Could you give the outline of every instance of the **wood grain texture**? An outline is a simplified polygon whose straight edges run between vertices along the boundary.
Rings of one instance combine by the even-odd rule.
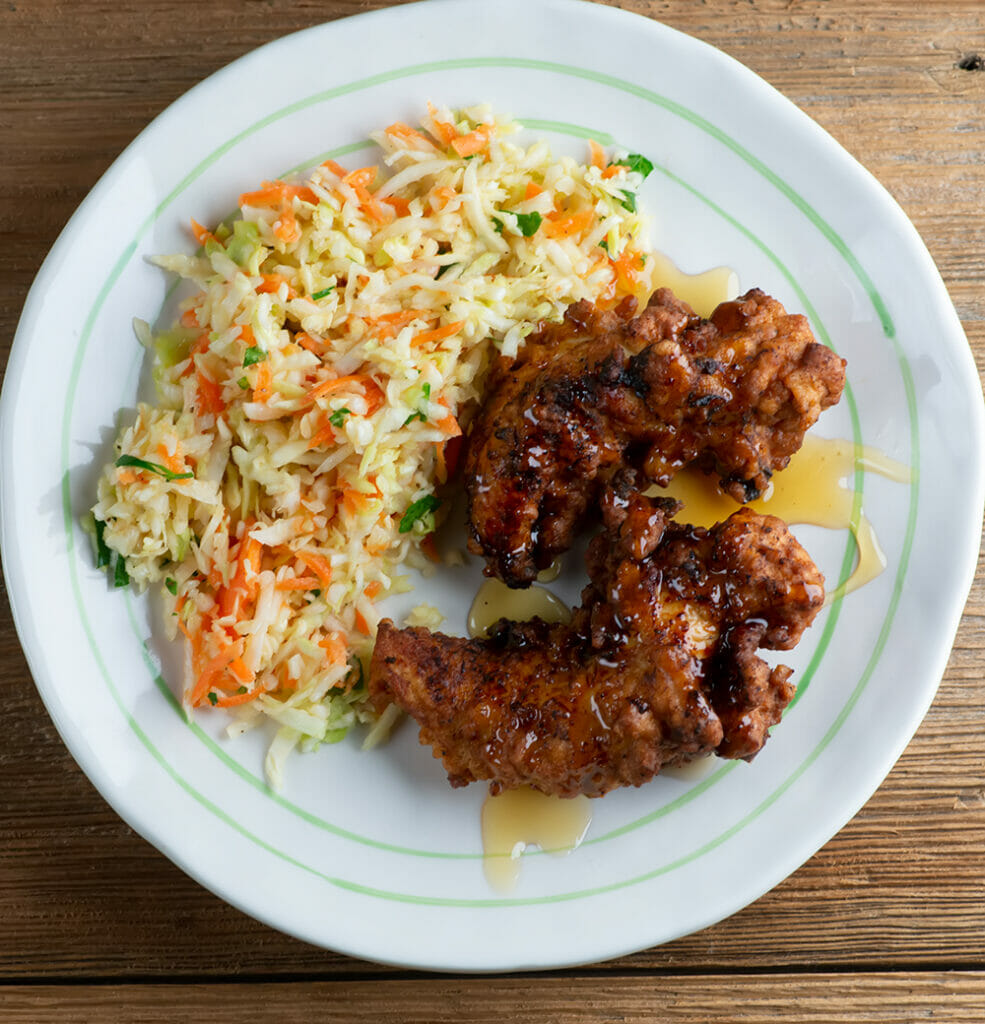
[[[541,1006],[541,1020],[842,1020],[829,1005],[860,1020],[985,1020],[985,700],[985,574],[981,562],[940,692],[920,730],[880,790],[845,829],[787,881],[745,911],[694,936],[602,966],[594,977],[497,983],[389,980],[399,975],[297,942],[254,922],[199,888],[116,818],[67,755],[33,687],[0,583],[0,700],[5,722],[0,757],[0,978],[0,1018],[45,1021],[60,1007],[69,1019],[99,1019],[117,1005],[120,1020],[163,1020],[161,1005],[188,1007],[188,1019],[237,1020],[232,1007],[257,1006],[259,1018],[273,1020],[276,1006],[301,1009],[339,997],[354,1015],[327,1019],[421,1020],[502,1019],[511,1005]],[[958,310],[982,374],[985,367],[985,73],[959,69],[961,57],[985,51],[985,7],[980,1],[796,0],[622,0],[615,5],[658,19],[717,46],[753,68],[819,122],[890,190],[924,237]],[[0,372],[4,369],[23,300],[42,259],[71,213],[108,165],[151,118],[204,76],[265,41],[303,27],[387,4],[354,0],[213,0],[209,3],[153,0],[127,8],[113,0],[4,0],[0,15]],[[273,985],[174,986],[44,987],[45,979],[336,979],[318,987]]]
[[[12,986],[0,992],[0,1011],[8,1024],[45,1024],[56,1021],[91,1022],[111,1020],[117,1024],[167,1024],[179,1020],[188,1024],[274,1024],[311,1019],[342,1024],[459,1024],[464,1020],[485,1024],[532,1021],[548,1024],[709,1024],[750,1024],[768,1019],[773,1024],[893,1024],[928,1019],[945,1024],[979,1024],[985,1017],[985,978],[978,972],[925,972],[883,974],[784,976],[767,974],[710,978],[672,975],[647,979],[623,975],[575,979],[563,978],[385,980],[297,984],[153,985],[72,986]]]

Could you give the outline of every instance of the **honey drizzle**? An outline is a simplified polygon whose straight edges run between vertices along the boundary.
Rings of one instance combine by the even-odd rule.
[[[571,799],[552,798],[527,787],[485,798],[481,817],[485,875],[490,885],[501,892],[513,891],[519,876],[521,854],[528,844],[535,844],[549,853],[568,853],[580,843],[591,821],[591,811],[588,798],[581,796]],[[503,617],[512,621],[524,621],[537,617],[549,622],[566,622],[570,620],[570,609],[546,588],[535,586],[522,590],[511,589],[497,579],[487,579],[479,588],[468,615],[468,633],[473,638],[485,636],[492,625]]]
[[[857,521],[853,521],[855,491],[843,482],[850,480],[857,468],[878,473],[894,481],[904,483],[910,480],[910,468],[867,446],[858,446],[849,440],[816,438],[808,435],[785,469],[775,474],[765,495],[749,505],[757,512],[775,515],[789,523],[804,523],[831,529],[851,529],[857,548],[857,565],[847,581],[827,594],[826,603],[852,592],[877,577],[888,564],[871,523],[860,509]],[[716,479],[692,468],[674,476],[667,488],[652,488],[650,493],[679,498],[685,506],[678,518],[696,526],[711,527],[741,506],[718,488]]]
[[[654,288],[665,287],[670,288],[678,298],[689,304],[699,316],[707,318],[720,303],[734,299],[738,294],[738,276],[731,268],[724,266],[716,267],[697,274],[686,274],[679,270],[670,258],[656,251],[652,254],[653,268],[651,280]]]
[[[547,568],[539,572],[536,579],[540,583],[548,583],[553,581],[558,578],[562,570],[562,562],[560,558],[556,558]]]
[[[484,873],[489,884],[499,892],[508,893],[515,888],[520,872],[520,857],[528,844],[539,846],[543,851],[555,855],[566,855],[578,846],[587,832],[592,816],[590,800],[585,796],[563,799],[548,796],[529,788],[526,787],[487,797],[482,808],[481,820],[484,854]]]
[[[548,589],[535,585],[523,590],[511,589],[498,579],[490,578],[481,585],[471,606],[467,621],[468,634],[474,638],[486,637],[489,628],[502,618],[518,622],[538,617],[549,623],[570,622],[571,614],[570,609]]]

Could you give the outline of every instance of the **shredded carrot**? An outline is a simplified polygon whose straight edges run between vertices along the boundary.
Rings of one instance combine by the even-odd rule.
[[[117,479],[120,484],[125,485],[144,480],[143,474],[131,469],[119,468],[117,472]]]
[[[288,243],[296,242],[300,237],[301,231],[296,216],[292,210],[288,208],[283,208],[280,212],[280,216],[273,229],[275,235],[280,239]]]
[[[296,689],[298,681],[297,679],[289,675],[289,671],[286,663],[282,663],[275,672],[279,684],[277,688],[278,692],[288,692]]]
[[[255,678],[255,674],[243,661],[241,657],[236,657],[230,663],[229,669],[240,682],[245,684],[252,683]]]
[[[457,137],[451,141],[451,146],[455,151],[462,158],[476,154],[487,148],[492,134],[492,128],[488,125],[483,125],[466,135]]]
[[[458,321],[435,329],[419,333],[413,338],[411,343],[414,347],[424,344],[436,341],[442,340],[455,334],[463,327],[465,321]]]
[[[304,186],[288,186],[287,191],[290,196],[299,198],[304,202],[315,205],[319,204],[319,198],[310,187]]]
[[[251,690],[243,694],[236,694],[225,697],[218,698],[213,706],[224,708],[240,705],[247,703],[253,700],[265,690],[264,684],[259,683]]]
[[[335,440],[335,432],[337,428],[329,422],[322,427],[316,433],[312,435],[307,444],[307,450],[310,450],[321,447],[326,447]]]
[[[415,320],[424,318],[425,314],[421,311],[409,309],[374,317],[363,318],[364,322],[374,335],[383,340],[396,337],[400,330]]]
[[[409,202],[401,197],[395,196],[388,196],[381,201],[391,206],[397,215],[404,217],[410,216],[411,212]]]
[[[399,140],[410,148],[418,149],[435,150],[434,145],[422,134],[402,122],[396,122],[385,129],[385,133]]]
[[[374,197],[364,188],[360,188],[355,191],[360,200],[360,209],[372,220],[379,224],[386,224],[395,219],[397,211],[384,205]]]
[[[618,283],[624,284],[627,288],[632,289],[639,280],[639,266],[640,254],[627,247],[620,256],[611,262],[616,272]]]
[[[272,394],[272,374],[268,360],[264,360],[256,364],[256,377],[253,389],[253,401],[260,403],[266,403]]]
[[[378,384],[372,378],[365,384],[365,400],[367,404],[367,408],[365,416],[372,416],[385,402],[385,394]]]
[[[589,140],[589,146],[591,154],[591,165],[602,170],[605,166],[606,161],[604,149],[594,140]]]
[[[183,460],[180,455],[180,448],[176,449],[176,453],[173,455],[169,452],[167,447],[163,442],[158,445],[156,450],[159,457],[167,469],[174,473],[182,473],[185,469]]]
[[[250,518],[243,522],[243,535],[239,542],[237,577],[247,580],[254,578],[259,574],[262,560],[262,542],[251,536],[250,532],[256,527],[256,519]]]
[[[395,215],[394,211],[384,206],[368,191],[368,187],[374,182],[378,173],[378,166],[367,166],[345,174],[342,178],[341,184],[347,186],[355,193],[361,210],[372,220],[380,224],[388,223]]]
[[[402,326],[421,316],[421,312],[413,310],[402,310],[387,314],[383,314],[377,317],[365,318],[366,323],[375,327],[379,325],[393,325]]]
[[[445,146],[449,146],[457,134],[455,127],[450,123],[439,120],[437,111],[431,102],[428,102],[428,109],[434,129],[435,137],[439,139]]]
[[[436,422],[436,426],[444,432],[454,437],[460,435],[462,432],[455,417],[451,414],[449,404],[447,399],[443,397],[439,397],[436,402],[449,410],[449,415]]]
[[[349,375],[338,377],[322,382],[311,389],[308,393],[308,398],[313,400],[340,389],[351,383],[362,383],[365,378],[361,375]]]
[[[344,168],[335,161],[330,159],[323,162],[321,166],[329,169],[341,179],[345,177],[348,173],[345,168]]]
[[[217,589],[216,599],[221,617],[232,616],[239,619],[244,601],[254,599],[258,588],[258,580],[262,559],[262,543],[249,535],[249,531],[256,523],[251,519],[246,522],[244,535],[239,545],[236,569],[228,585]]]
[[[322,640],[318,642],[318,646],[325,650],[327,659],[331,664],[344,664],[347,659],[347,647],[340,633],[335,632],[328,635]]]
[[[194,329],[199,328],[199,325],[197,317],[197,310],[193,308],[184,311],[181,315],[179,322],[182,327]]]
[[[355,190],[360,202],[360,209],[370,219],[381,225],[386,224],[395,219],[397,213],[391,208],[384,205],[369,193],[367,189],[360,187]]]
[[[367,494],[352,488],[344,488],[342,495],[342,499],[343,507],[348,515],[353,516],[367,508],[369,503],[374,500],[376,496]]]
[[[203,332],[190,347],[189,354],[188,364],[178,377],[183,378],[196,371],[197,367],[194,357],[197,354],[203,353],[208,350],[210,342],[207,334]]]
[[[252,347],[256,345],[256,341],[254,333],[250,325],[238,325],[240,330],[240,337],[248,347]]]
[[[242,637],[222,650],[210,660],[198,676],[195,685],[188,696],[188,703],[194,706],[198,706],[206,696],[208,692],[217,681],[220,675],[235,658],[242,656],[244,643]]]
[[[578,213],[566,216],[560,216],[556,214],[549,214],[542,223],[542,230],[547,237],[556,238],[565,238],[582,234],[591,224],[595,215],[594,208],[588,207]]]
[[[428,192],[428,201],[433,210],[440,211],[447,207],[450,203],[458,197],[458,192],[449,186],[435,186]]]
[[[378,580],[373,580],[364,589],[365,596],[371,599],[375,599],[382,590],[383,586],[382,582]]]
[[[364,374],[354,374],[335,378],[321,382],[310,389],[303,400],[305,406],[313,404],[317,399],[341,389],[345,388],[352,384],[376,385],[372,378]]]
[[[366,636],[370,635],[370,627],[366,619],[360,610],[357,607],[355,614],[355,624],[357,629]]]
[[[603,170],[602,175],[603,179],[609,179],[619,174],[622,169],[622,165],[616,164],[611,164]]]
[[[198,393],[199,405],[203,411],[217,415],[225,411],[226,404],[222,397],[221,387],[211,378],[199,370],[197,374]]]
[[[326,588],[331,584],[332,576],[332,571],[331,566],[326,558],[315,553],[301,550],[296,553],[296,557],[308,568],[314,572],[321,582],[323,587]]]
[[[296,197],[306,202],[317,205],[318,198],[311,188],[306,186],[291,185],[282,181],[264,181],[260,190],[241,194],[239,198],[239,205],[256,207],[275,206],[281,204],[285,204]]]
[[[453,415],[449,415],[436,422],[437,427],[443,432],[453,437],[460,435],[462,432],[457,420]]]
[[[209,241],[213,241],[218,242],[214,234],[202,225],[192,218],[190,221],[193,235],[198,243],[203,246]]]
[[[307,186],[290,185],[283,181],[263,182],[263,187],[257,191],[240,194],[239,201],[241,207],[248,206],[278,208],[279,218],[273,228],[275,236],[286,242],[296,241],[300,236],[300,230],[292,204],[294,197],[317,206],[318,196]]]
[[[262,283],[255,289],[258,294],[277,292],[282,284],[287,285],[287,295],[288,299],[293,299],[297,297],[298,293],[283,274],[273,273],[275,274],[262,274]]]
[[[342,184],[347,185],[354,188],[359,187],[369,187],[374,181],[378,173],[378,167],[374,165],[370,165],[353,171],[346,174],[342,179]]]
[[[327,350],[326,344],[306,332],[300,331],[294,335],[294,342],[314,354],[320,356],[324,354]]]
[[[275,590],[284,591],[300,590],[305,591],[319,589],[320,582],[318,578],[313,576],[298,576],[300,577],[289,578],[278,581],[275,585]]]
[[[528,182],[525,191],[525,200],[529,200],[543,193],[544,189],[540,186],[532,182]]]

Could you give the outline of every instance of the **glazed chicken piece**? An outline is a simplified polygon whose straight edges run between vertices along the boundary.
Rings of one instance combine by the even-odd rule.
[[[442,759],[453,787],[488,779],[491,793],[528,784],[547,794],[599,796],[618,786],[640,786],[664,769],[710,753],[749,760],[758,752],[794,693],[787,667],[771,668],[755,653],[757,649],[792,649],[823,603],[823,577],[781,520],[742,509],[709,531],[669,522],[677,502],[642,497],[632,490],[632,473],[621,473],[603,495],[604,531],[592,541],[586,557],[591,581],[570,625],[499,621],[488,640],[455,638],[418,628],[398,629],[388,620],[381,622],[369,675],[369,690],[379,710],[393,701],[420,723],[420,740]]]
[[[470,550],[487,558],[487,572],[514,587],[526,586],[571,544],[573,536],[596,505],[602,485],[622,466],[639,469],[653,483],[664,484],[681,468],[694,462],[719,475],[726,490],[740,502],[755,500],[802,443],[803,435],[824,409],[838,402],[844,385],[844,360],[815,341],[804,316],[787,314],[781,304],[757,289],[718,307],[706,322],[667,289],[659,289],[641,315],[634,317],[634,299],[628,299],[614,311],[602,312],[584,301],[571,306],[564,322],[530,338],[515,361],[503,359],[491,370],[485,403],[473,423],[464,469],[469,512]]]

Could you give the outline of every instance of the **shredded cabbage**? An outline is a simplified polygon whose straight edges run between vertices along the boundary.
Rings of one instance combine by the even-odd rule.
[[[651,261],[644,251],[645,225],[632,200],[643,176],[634,160],[606,162],[595,145],[592,164],[553,156],[544,141],[523,148],[510,140],[521,127],[480,107],[455,112],[430,108],[420,131],[399,123],[375,134],[384,165],[349,171],[328,160],[301,182],[268,182],[241,197],[238,216],[211,232],[192,222],[201,251],[159,258],[159,265],[197,285],[175,325],[154,335],[138,320],[138,335],[153,353],[159,404],[143,405],[115,441],[125,465],[107,465],[100,478],[93,513],[100,538],[138,589],[163,582],[169,634],[183,633],[188,650],[183,697],[188,707],[229,707],[243,717],[239,732],[266,717],[279,726],[265,765],[270,784],[279,785],[288,753],[340,739],[352,725],[377,721],[363,680],[383,597],[407,585],[396,577],[400,566],[427,567],[431,533],[442,512],[440,489],[453,471],[460,423],[479,402],[484,371],[497,351],[512,357],[539,322],[560,320],[568,304],[581,299],[613,304],[625,295],[648,293]],[[421,607],[415,621],[433,624],[441,613]],[[393,723],[390,716],[370,734],[376,743]],[[132,458],[159,465],[165,472],[142,470]]]

